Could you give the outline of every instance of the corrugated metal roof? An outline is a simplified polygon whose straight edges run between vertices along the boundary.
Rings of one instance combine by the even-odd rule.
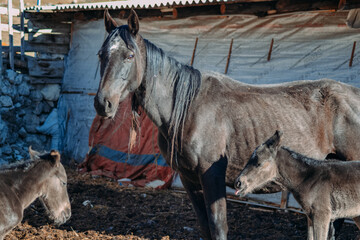
[[[177,6],[181,6],[201,4],[214,3],[239,2],[242,1],[230,0],[175,0],[171,1],[167,0],[151,0],[153,1],[145,0],[127,0],[123,1],[101,2],[94,3],[72,4],[65,4],[46,6],[35,6],[26,8],[25,10],[33,10],[42,11],[40,10],[49,11],[55,11],[78,10],[98,10],[107,8],[116,10],[117,9],[143,8],[157,8]]]

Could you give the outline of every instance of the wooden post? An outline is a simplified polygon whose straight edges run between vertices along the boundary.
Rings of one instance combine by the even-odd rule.
[[[354,41],[352,50],[351,57],[349,63],[349,67],[352,67],[353,60],[356,46],[356,41]]]
[[[227,74],[230,60],[232,50],[233,40],[232,38],[231,41],[231,42],[228,55],[227,60],[225,71],[225,74]]]
[[[0,48],[1,52],[0,61],[0,79],[2,79],[3,67],[3,55],[2,40],[2,31],[0,28]],[[0,15],[0,27],[1,25],[1,13]]]
[[[288,201],[289,193],[288,191],[282,191],[281,195],[281,199],[280,208],[285,209],[286,209],[288,205]]]
[[[13,26],[12,9],[12,0],[8,0],[8,23],[9,41],[9,57],[10,67],[13,71],[14,69],[14,61],[13,36]]]
[[[198,37],[197,36],[195,43],[192,56],[191,61],[191,62],[190,66],[194,66],[193,65],[194,60],[196,51],[198,41]]]
[[[25,44],[24,27],[24,0],[20,0],[20,12],[21,24],[20,28],[21,42],[21,60],[23,61],[25,60],[25,56],[24,52]]]
[[[273,47],[274,39],[272,38],[269,51],[267,61],[270,61]]]

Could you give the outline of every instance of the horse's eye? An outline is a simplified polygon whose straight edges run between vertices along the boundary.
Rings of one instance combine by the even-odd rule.
[[[135,57],[134,56],[133,54],[129,54],[127,58],[129,60]]]
[[[67,183],[63,181],[61,181],[62,185],[65,186],[67,185]]]

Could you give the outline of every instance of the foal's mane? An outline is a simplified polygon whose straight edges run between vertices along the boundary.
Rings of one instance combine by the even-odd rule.
[[[38,163],[42,161],[47,161],[50,159],[49,156],[51,154],[47,153],[41,153],[40,155],[35,158],[35,160],[31,159],[26,159],[12,163],[6,165],[0,166],[0,173],[3,173],[17,171],[23,171],[25,172],[33,168]]]
[[[318,160],[313,158],[311,158],[299,153],[292,150],[287,147],[282,146],[281,148],[287,151],[293,158],[306,164],[307,165],[318,165],[322,164],[326,162],[332,161],[332,160],[325,160],[327,161],[322,160]],[[337,160],[333,160],[334,161],[336,161]]]

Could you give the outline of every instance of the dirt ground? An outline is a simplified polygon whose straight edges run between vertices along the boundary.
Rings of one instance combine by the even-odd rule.
[[[87,174],[82,175],[71,169],[67,169],[69,181],[68,188],[72,206],[72,217],[68,222],[59,227],[54,226],[47,217],[41,204],[38,200],[26,210],[22,224],[16,227],[4,240],[27,239],[137,239],[200,239],[196,218],[186,194],[167,190],[158,190],[119,186],[116,181],[100,177],[94,178]],[[276,240],[289,239],[306,239],[306,220],[304,215],[297,213],[266,209],[228,201],[228,213],[229,239],[272,239]],[[358,239],[359,231],[354,224],[345,223],[341,231],[340,239]]]

